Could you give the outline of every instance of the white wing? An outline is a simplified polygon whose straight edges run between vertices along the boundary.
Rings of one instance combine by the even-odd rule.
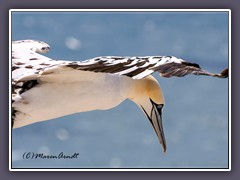
[[[40,41],[28,40],[23,40],[21,41],[13,41],[12,44],[12,76],[13,80],[16,80],[24,76],[31,76],[33,75],[42,68],[45,67],[44,64],[49,62],[51,59],[42,55],[38,54],[39,53],[45,53],[49,51],[50,47],[49,45]]]

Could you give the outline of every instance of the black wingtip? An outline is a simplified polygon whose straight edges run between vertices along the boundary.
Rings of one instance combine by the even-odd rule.
[[[227,78],[229,74],[229,73],[228,69],[223,70],[220,74],[220,77],[225,78]]]

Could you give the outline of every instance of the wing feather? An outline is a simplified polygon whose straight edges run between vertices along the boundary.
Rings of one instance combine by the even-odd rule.
[[[155,72],[159,72],[162,77],[171,77],[173,76],[182,77],[189,74],[211,76],[215,77],[224,78],[228,77],[228,71],[226,68],[222,73],[218,74],[211,73],[201,69],[199,65],[194,63],[187,62],[181,59],[171,56],[161,56],[153,57],[155,56],[139,57],[114,57],[108,56],[110,57],[99,57],[81,62],[73,62],[66,65],[68,67],[79,70],[88,71],[107,73],[117,74],[121,75],[125,75],[134,79],[140,79],[145,77]],[[118,60],[122,58],[125,61]]]
[[[181,77],[189,74],[200,75],[214,76],[215,77],[224,78],[228,77],[228,69],[224,70],[221,74],[216,74],[212,73],[202,70],[198,64],[187,62],[181,59],[171,56],[156,56],[134,57],[126,57],[112,56],[98,57],[91,59],[83,61],[64,61],[54,60],[38,53],[44,53],[49,52],[50,46],[44,42],[32,40],[22,40],[20,41],[12,41],[12,84],[13,92],[15,92],[15,95],[20,92],[27,90],[36,85],[36,82],[27,84],[34,84],[34,86],[26,86],[29,88],[23,90],[21,89],[26,81],[38,80],[39,77],[52,73],[64,70],[64,68],[71,68],[74,70],[88,71],[98,73],[107,73],[119,75],[124,75],[130,77],[134,79],[140,79],[145,77],[155,72],[159,72],[162,77],[170,77],[174,76]]]
[[[12,41],[12,102],[21,100],[21,94],[35,87],[45,78],[42,77],[48,77],[47,80],[52,80],[56,81],[57,74],[62,74],[59,79],[64,79],[64,81],[74,81],[79,79],[80,77],[76,76],[75,70],[88,71],[80,74],[87,74],[91,76],[97,75],[97,73],[107,73],[127,76],[136,79],[141,79],[155,72],[159,72],[162,77],[170,77],[174,76],[181,77],[189,74],[200,75],[204,75],[222,78],[228,77],[228,68],[219,74],[212,73],[202,70],[198,64],[190,63],[178,58],[171,56],[157,56],[135,57],[123,57],[113,56],[99,57],[83,61],[64,61],[54,60],[38,53],[47,53],[51,47],[44,42],[32,40]],[[12,111],[12,124],[15,116],[15,114],[19,112],[13,108]],[[51,79],[49,79],[49,74],[53,75]]]

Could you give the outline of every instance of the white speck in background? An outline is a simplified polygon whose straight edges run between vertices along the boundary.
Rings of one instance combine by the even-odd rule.
[[[156,25],[154,21],[149,20],[147,21],[146,21],[144,25],[144,29],[148,32],[152,32],[156,31]]]
[[[14,161],[18,161],[22,160],[24,151],[20,150],[13,150],[12,153],[12,159],[13,163]]]
[[[63,140],[63,141],[68,139],[69,137],[69,133],[66,129],[62,128],[61,128],[57,130],[56,129],[55,135],[59,140]]]
[[[122,160],[120,158],[116,157],[115,157],[111,159],[110,162],[110,167],[115,168],[121,167],[122,163]]]
[[[50,153],[50,149],[46,146],[40,146],[38,150],[38,153],[43,153],[45,155],[49,155]]]
[[[31,17],[32,16],[28,16],[24,19],[23,23],[26,28],[32,28],[35,24],[35,18]]]
[[[156,139],[152,136],[145,136],[143,139],[144,144],[146,145],[150,145],[154,143]]]
[[[73,37],[67,37],[65,41],[65,43],[66,47],[72,50],[76,50],[75,51],[80,49],[82,47],[82,43],[77,38]]]

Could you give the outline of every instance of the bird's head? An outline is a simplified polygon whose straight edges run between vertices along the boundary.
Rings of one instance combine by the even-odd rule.
[[[149,120],[153,127],[161,144],[163,148],[163,151],[166,152],[166,142],[163,129],[162,120],[162,109],[165,103],[163,94],[160,86],[155,78],[151,76],[148,76],[144,78],[139,80],[135,80],[135,85],[134,92],[131,99],[133,101],[141,108]]]

